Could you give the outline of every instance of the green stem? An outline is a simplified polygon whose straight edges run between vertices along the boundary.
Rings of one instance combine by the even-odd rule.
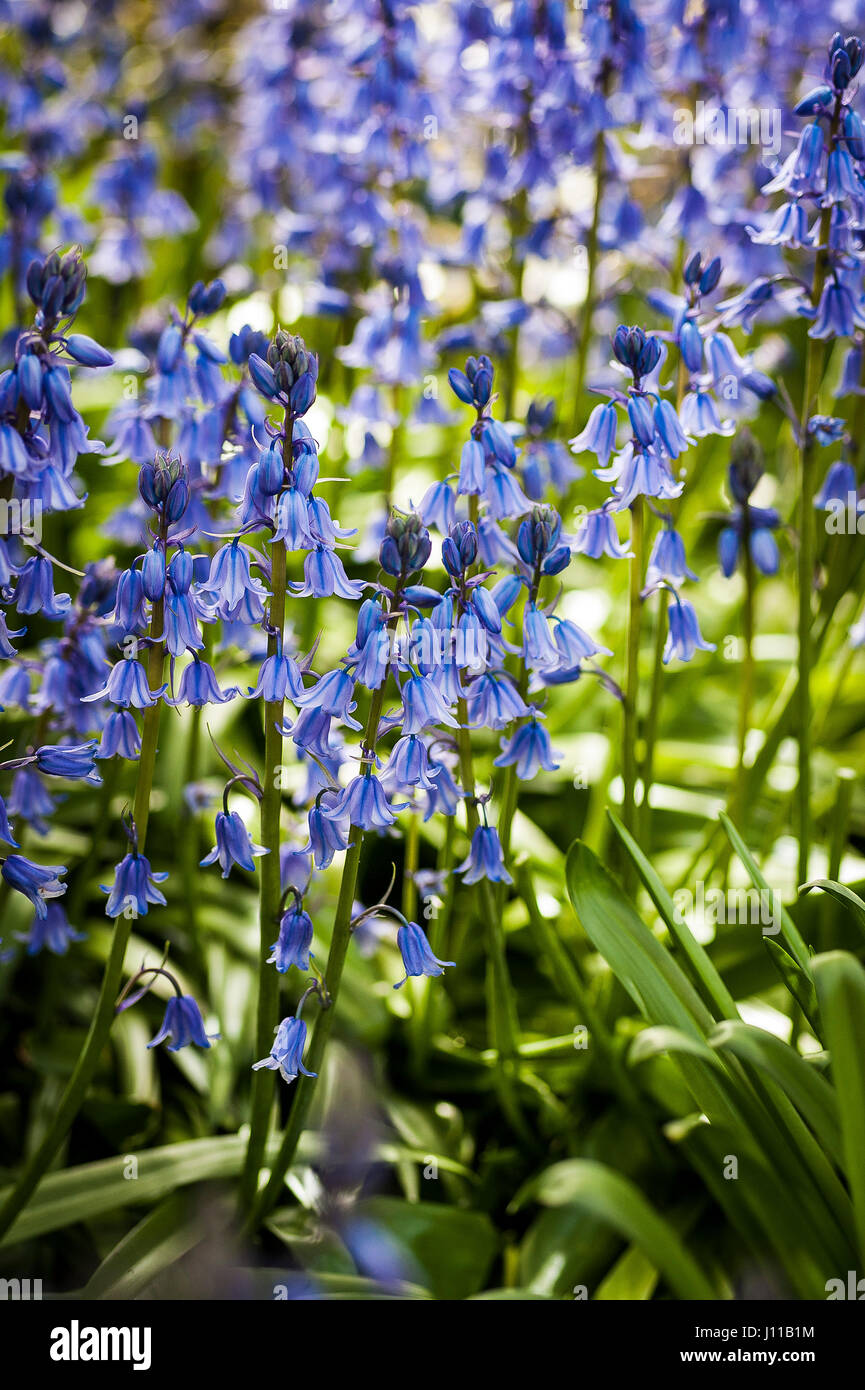
[[[340,986],[351,934],[351,924],[364,831],[352,825],[344,863],[323,987],[325,1001],[315,1023],[305,1062],[309,1071],[320,1074],[333,1023]],[[256,1195],[249,1218],[249,1229],[255,1229],[278,1201],[285,1176],[294,1158],[298,1144],[305,1127],[314,1092],[314,1079],[300,1074],[297,1079],[287,1125],[267,1183]],[[364,749],[374,750],[384,697],[385,681],[373,694],[364,737]],[[366,766],[365,775],[370,775],[371,768]]]
[[[634,833],[636,816],[637,748],[637,717],[642,599],[644,532],[644,498],[638,497],[631,508],[632,521],[631,546],[633,553],[629,578],[629,607],[627,653],[627,665],[623,707],[623,820],[627,829]]]
[[[109,1036],[120,986],[124,961],[134,919],[122,912],[114,921],[113,937],[95,1009],[83,1047],[51,1123],[40,1144],[28,1161],[0,1212],[0,1240],[5,1235],[39,1183],[76,1118]],[[145,710],[133,810],[139,854],[144,852],[147,831],[162,702],[161,698]],[[151,616],[148,680],[152,690],[161,686],[164,664],[164,602],[154,602]]]
[[[260,872],[259,921],[259,978],[256,1035],[256,1055],[260,1057],[269,1054],[278,1020],[279,984],[277,971],[267,960],[277,929],[280,901],[280,867],[279,858],[282,793],[281,785],[283,701],[264,703],[265,744],[260,829],[262,846],[269,852],[262,858]],[[265,1067],[252,1073],[250,1134],[241,1186],[241,1199],[246,1208],[252,1203],[258,1184],[258,1175],[263,1162],[273,1098],[274,1073]],[[284,541],[273,541],[271,545],[271,599],[269,619],[268,655],[272,656],[281,650],[285,623],[286,578],[286,550]]]
[[[814,659],[811,636],[813,587],[816,562],[816,522],[814,508],[816,485],[816,454],[813,437],[808,433],[808,422],[817,401],[825,359],[824,342],[809,336],[807,340],[804,387],[799,425],[800,465],[798,596],[798,689],[797,706],[798,782],[797,793],[799,850],[798,857],[798,876],[800,884],[807,881],[811,834],[812,752],[811,727],[812,710],[811,693],[811,675]],[[822,295],[829,267],[828,246],[832,207],[825,207],[821,216],[811,298],[812,305],[816,308]],[[836,102],[829,135],[829,149],[834,149],[841,113],[841,97]]]
[[[485,878],[478,883],[489,967],[488,1036],[490,1045],[497,1053],[495,1076],[503,1109],[518,1133],[525,1134],[526,1129],[514,1088],[514,1061],[518,1052],[519,1022],[507,967],[506,950],[501,915],[492,884]],[[464,792],[468,835],[471,840],[480,823],[475,794],[476,785],[466,703],[464,699],[459,699],[458,706],[459,733],[457,739],[461,783]]]
[[[850,768],[840,768],[837,775],[837,795],[832,820],[832,826],[828,872],[829,880],[839,881],[842,859],[846,845],[853,791],[855,783],[855,774]]]
[[[645,751],[641,775],[643,786],[641,809],[641,844],[648,854],[650,847],[651,813],[649,803],[649,796],[654,778],[654,763],[660,707],[663,689],[663,656],[666,643],[667,617],[669,594],[667,590],[661,590],[659,600],[656,622],[655,648],[649,706],[645,726]]]
[[[743,509],[743,525],[741,542],[745,591],[743,597],[742,623],[744,648],[741,679],[738,738],[738,752],[734,822],[744,830],[747,811],[746,779],[747,775],[746,755],[754,687],[754,568],[750,545],[749,511],[747,504]]]
[[[447,816],[445,827],[445,837],[437,858],[437,869],[440,875],[446,876],[445,896],[442,910],[433,917],[427,934],[434,955],[443,956],[446,952],[455,895],[455,881],[453,871],[455,817]],[[430,1048],[433,1016],[433,981],[427,978],[418,979],[418,1000],[413,1021],[412,1044],[412,1065],[416,1076],[422,1076],[425,1070]]]
[[[410,811],[405,842],[401,902],[402,913],[410,921],[414,921],[417,908],[417,886],[415,876],[419,866],[420,832],[420,822],[418,813]]]

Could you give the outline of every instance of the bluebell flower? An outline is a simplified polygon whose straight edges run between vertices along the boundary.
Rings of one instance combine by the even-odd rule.
[[[761,230],[750,226],[746,228],[752,240],[757,244],[785,246],[794,249],[813,246],[815,237],[809,226],[809,220],[806,207],[799,201],[784,203],[774,212],[766,225]]]
[[[45,745],[36,749],[35,753],[36,765],[40,772],[53,776],[74,780],[86,780],[93,785],[100,785],[102,780],[94,765],[96,742],[92,740],[79,745],[68,744],[54,745]]]
[[[349,581],[341,561],[335,553],[320,544],[306,555],[304,562],[304,584],[292,583],[292,591],[300,597],[330,597],[334,595],[354,601],[362,596],[364,587],[363,581]]]
[[[22,614],[40,614],[51,621],[64,618],[69,611],[71,600],[68,594],[54,595],[53,568],[50,560],[43,556],[35,556],[28,559],[19,571],[14,600],[17,611]]]
[[[434,527],[442,534],[447,535],[456,520],[456,496],[447,482],[436,482],[431,485],[424,494],[417,509],[425,525],[429,527]]]
[[[404,792],[415,786],[427,791],[434,790],[434,779],[437,774],[436,769],[430,768],[427,746],[414,734],[401,737],[395,744],[391,752],[386,769],[382,775],[382,784],[389,793]]]
[[[403,923],[398,929],[397,942],[406,974],[403,979],[394,985],[394,989],[401,988],[410,977],[437,977],[442,975],[445,967],[452,967],[455,963],[451,961],[441,961],[434,955],[424,932],[418,924],[412,921]]]
[[[307,1030],[305,1022],[301,1018],[290,1017],[282,1020],[277,1029],[274,1044],[268,1057],[253,1064],[253,1069],[267,1068],[273,1070],[279,1070],[285,1081],[289,1083],[296,1079],[298,1074],[313,1078],[318,1074],[308,1071],[302,1060],[307,1038]]]
[[[31,764],[18,769],[14,774],[7,807],[11,813],[24,819],[39,835],[47,834],[50,820],[54,812],[56,804],[40,776]]]
[[[111,888],[101,885],[101,890],[107,894],[106,915],[115,918],[120,915],[133,918],[147,915],[150,905],[165,905],[167,899],[155,885],[165,881],[168,876],[167,872],[153,873],[148,858],[134,850],[128,853],[116,867],[114,881]]]
[[[236,687],[229,687],[223,690],[219,687],[214,671],[210,665],[195,655],[193,660],[188,664],[182,673],[177,697],[166,697],[166,703],[175,706],[185,703],[190,706],[201,707],[209,703],[226,703],[239,693]]]
[[[515,765],[518,778],[528,780],[534,777],[540,767],[550,772],[557,770],[560,764],[555,759],[556,755],[552,749],[549,735],[537,717],[533,717],[527,723],[516,729],[510,740],[506,739],[501,740],[502,751],[494,761],[494,765],[500,767]]]
[[[427,790],[427,808],[423,820],[428,821],[435,813],[453,817],[463,798],[463,793],[455,781],[450,769],[444,761],[436,762],[430,758],[428,764],[430,784]]]
[[[388,802],[386,793],[378,777],[373,773],[359,775],[352,779],[347,786],[339,792],[332,807],[322,806],[322,814],[326,819],[340,821],[347,817],[350,824],[363,830],[386,829],[395,822],[396,817]],[[404,809],[400,806],[393,809]]]
[[[620,542],[613,517],[607,506],[597,510],[590,511],[581,519],[573,547],[574,551],[596,559],[605,554],[613,558],[630,558],[633,552],[629,549],[628,544]]]
[[[779,568],[780,558],[774,532],[781,524],[779,515],[775,509],[757,508],[747,504],[747,523],[751,558],[759,571],[768,576],[774,575]],[[723,573],[727,578],[732,575],[738,562],[741,541],[745,524],[744,508],[740,506],[735,513],[732,525],[723,529],[719,537],[719,556]]]
[[[856,299],[850,289],[839,280],[830,277],[823,290],[814,322],[808,330],[809,338],[824,339],[839,337],[853,337],[856,327],[865,328],[865,308],[860,300]]]
[[[107,697],[111,703],[124,707],[146,708],[154,705],[167,688],[164,684],[155,691],[151,691],[143,665],[136,658],[125,658],[113,666],[107,682],[101,689],[81,698],[84,703],[93,702]]]
[[[686,662],[691,660],[696,650],[715,651],[715,645],[704,641],[700,632],[696,612],[692,604],[677,594],[672,594],[668,609],[668,634],[663,655],[663,663],[668,664],[674,657]]]
[[[841,418],[823,415],[816,415],[809,418],[807,425],[808,432],[821,447],[826,447],[846,436],[846,422]]]
[[[504,864],[503,853],[497,830],[488,826],[478,826],[473,833],[469,856],[454,871],[463,875],[463,882],[469,885],[484,879],[509,884],[513,881]]]
[[[192,996],[175,995],[167,1003],[161,1028],[146,1047],[153,1048],[169,1038],[174,1040],[168,1044],[167,1051],[176,1052],[181,1048],[190,1044],[209,1049],[212,1041],[219,1039],[219,1034],[209,1035],[205,1033],[204,1023],[197,1003]]]
[[[55,955],[66,955],[71,943],[85,940],[85,934],[77,932],[75,928],[69,924],[65,910],[60,902],[52,901],[47,904],[45,915],[41,917],[37,913],[27,935],[19,938],[27,943],[27,954],[32,956],[46,949]]]
[[[646,574],[646,584],[652,586],[663,580],[677,588],[687,579],[694,581],[698,578],[687,566],[683,541],[677,531],[671,525],[666,525],[657,534],[648,563]]]
[[[68,871],[62,866],[41,866],[18,854],[8,855],[0,867],[0,872],[8,885],[13,889],[23,894],[34,906],[38,918],[46,917],[48,900],[62,896],[66,891],[67,885],[59,880]]]
[[[308,853],[296,849],[289,843],[285,843],[280,846],[279,856],[280,868],[280,891],[284,896],[292,887],[302,896],[307,890],[311,879],[312,865]]]
[[[147,622],[145,598],[149,596],[146,592],[143,573],[133,569],[127,569],[119,575],[115,594],[114,621],[125,633],[143,632]],[[161,561],[162,587],[159,592],[161,597],[165,573],[164,556],[158,552]]]
[[[238,812],[228,812],[223,810],[218,812],[215,819],[215,845],[212,851],[200,861],[201,866],[208,866],[218,861],[222,870],[222,878],[228,878],[232,868],[235,864],[250,872],[254,871],[254,857],[260,857],[269,851],[254,843],[250,834]]]
[[[0,795],[0,839],[14,848],[19,848],[19,842],[14,839],[13,831],[8,818],[6,805],[4,799]]]
[[[99,747],[93,756],[98,759],[105,759],[117,756],[132,760],[139,758],[141,747],[141,739],[137,724],[131,713],[124,708],[110,712],[103,728]]]
[[[485,727],[495,730],[504,728],[514,720],[528,715],[529,711],[511,677],[505,673],[489,673],[482,675],[469,686],[467,698],[468,714],[470,727]]]
[[[265,659],[260,669],[256,686],[249,689],[249,698],[260,698],[267,703],[281,703],[287,698],[293,700],[304,691],[303,681],[296,661],[288,655],[277,653]]]
[[[403,734],[417,734],[428,728],[443,724],[450,727],[459,728],[458,721],[450,712],[432,676],[410,676],[404,684],[402,692],[403,716]]]
[[[690,443],[672,403],[660,398],[654,406],[652,418],[656,439],[659,439],[664,451],[670,458],[675,459],[688,448]]]
[[[272,954],[268,959],[268,963],[274,963],[278,972],[286,973],[293,964],[303,971],[309,970],[310,947],[313,937],[313,923],[308,913],[304,911],[298,898],[282,915],[280,920],[278,938],[271,948]]]
[[[356,702],[353,698],[354,682],[349,674],[343,669],[337,669],[326,673],[312,686],[292,695],[293,703],[302,709],[316,710],[341,720],[349,727],[355,730],[360,730],[362,726],[350,716],[356,708]]]
[[[532,670],[542,669],[557,665],[559,661],[559,656],[547,617],[534,602],[527,602],[523,616],[523,635],[522,652],[528,668]]]
[[[832,504],[841,503],[846,509],[851,495],[855,497],[857,493],[856,471],[852,464],[842,459],[834,462],[830,465],[823,483],[814,500],[814,507],[820,510],[829,510]]]
[[[327,868],[332,861],[334,854],[347,849],[350,829],[350,819],[344,811],[337,815],[327,813],[328,808],[318,804],[311,808],[308,814],[309,838],[304,851],[313,855],[315,866],[319,869]]]
[[[714,434],[725,436],[733,433],[735,428],[733,422],[729,420],[722,422],[719,416],[716,402],[710,393],[700,387],[686,393],[680,411],[681,424],[686,433],[701,438]]]

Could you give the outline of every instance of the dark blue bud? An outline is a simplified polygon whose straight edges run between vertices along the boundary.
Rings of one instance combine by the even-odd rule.
[[[570,562],[571,556],[570,548],[564,545],[558,547],[549,554],[542,567],[542,570],[545,575],[554,575],[559,573],[566,568]]]
[[[382,542],[379,554],[379,561],[382,569],[391,576],[398,577],[402,571],[402,562],[396,540],[391,536],[386,536]]]
[[[696,284],[699,279],[702,268],[701,253],[695,252],[688,261],[683,272],[683,278],[686,284],[691,285]]]
[[[810,90],[794,107],[794,114],[802,116],[809,116],[818,114],[834,100],[833,90],[827,85],[822,85]]]
[[[80,364],[91,368],[112,366],[114,359],[109,352],[87,335],[75,333],[66,339],[66,351]]]
[[[493,378],[491,371],[485,368],[479,368],[476,374],[474,382],[474,399],[478,406],[483,406],[488,403],[491,395]]]
[[[37,410],[41,407],[43,395],[42,368],[41,362],[35,354],[27,353],[19,361],[17,365],[17,378],[20,395],[31,410]]]
[[[183,515],[186,510],[189,499],[189,491],[187,483],[184,478],[179,478],[171,485],[165,504],[165,515],[167,520],[172,523],[178,521]]]
[[[261,453],[256,471],[256,484],[263,496],[275,496],[281,490],[284,474],[284,466],[281,447],[279,441],[274,441],[268,449]]]
[[[141,576],[145,597],[153,602],[161,599],[164,594],[166,574],[166,569],[164,552],[157,547],[147,552],[143,558],[141,566]]]
[[[650,374],[659,361],[661,354],[661,343],[655,336],[649,335],[646,339],[637,359],[636,375],[641,378]]]
[[[448,373],[448,378],[451,388],[460,400],[469,405],[473,404],[473,394],[472,385],[465,373],[453,367]]]
[[[709,294],[717,285],[720,278],[722,267],[721,261],[719,257],[715,257],[709,264],[702,273],[699,284],[700,293],[703,295]]]
[[[850,155],[856,160],[865,160],[865,136],[863,136],[863,125],[859,116],[852,108],[848,108],[845,114],[843,125],[844,136]]]
[[[845,90],[851,80],[852,72],[850,59],[845,49],[841,48],[833,54],[830,67],[834,87],[839,91]]]
[[[177,365],[183,346],[183,339],[181,330],[178,325],[171,323],[165,327],[160,336],[157,351],[157,367],[161,374],[171,374]]]
[[[844,47],[850,62],[851,71],[851,75],[855,77],[862,65],[864,51],[862,40],[856,36],[848,36],[844,43]]]
[[[227,291],[222,280],[216,279],[207,286],[203,300],[202,313],[206,315],[212,314],[218,311],[225,299]]]
[[[315,380],[311,372],[305,372],[292,386],[289,395],[290,406],[293,413],[297,415],[302,415],[308,410],[315,398]]]
[[[257,353],[251,353],[249,358],[248,367],[251,379],[259,391],[269,399],[274,399],[278,396],[279,391],[274,372],[270,366]]]

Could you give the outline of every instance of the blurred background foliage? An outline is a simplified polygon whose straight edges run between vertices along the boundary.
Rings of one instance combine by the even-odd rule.
[[[599,682],[585,677],[549,700],[548,728],[562,765],[523,786],[514,839],[534,877],[534,901],[512,894],[504,906],[508,958],[520,1020],[519,1086],[531,1118],[529,1135],[514,1135],[500,1111],[486,1039],[484,950],[461,899],[447,916],[442,954],[459,968],[395,993],[396,948],[354,949],[340,1000],[337,1039],[317,1088],[314,1117],[278,1208],[254,1249],[235,1236],[230,1188],[240,1166],[247,1108],[258,946],[254,881],[239,872],[227,882],[196,867],[211,843],[209,817],[189,811],[183,788],[195,781],[220,791],[223,774],[208,737],[190,740],[191,711],[165,711],[153,805],[150,859],[173,870],[170,907],[136,924],[127,961],[131,970],[170,947],[171,968],[203,1000],[223,1039],[209,1053],[146,1051],[166,990],[118,1019],[87,1100],[56,1166],[0,1254],[3,1272],[43,1278],[46,1289],[118,1297],[477,1297],[572,1297],[580,1285],[594,1298],[818,1296],[824,1279],[847,1269],[836,1166],[849,1188],[856,1177],[824,1144],[840,1125],[837,1098],[819,1093],[828,1117],[818,1161],[789,1116],[791,1153],[809,1159],[797,1180],[778,1172],[747,1107],[717,1124],[722,1154],[756,1152],[769,1177],[762,1197],[782,1225],[793,1197],[817,1203],[784,1243],[751,1212],[734,1210],[733,1183],[711,1181],[716,1153],[702,1154],[694,1082],[674,1047],[633,1063],[632,1047],[646,1027],[682,1027],[663,999],[639,1008],[629,980],[586,924],[596,900],[566,893],[566,854],[577,837],[618,873],[627,858],[605,812],[620,803],[621,706]],[[275,229],[261,216],[258,242],[239,265],[214,266],[210,240],[245,171],[230,166],[221,106],[181,138],[189,100],[231,88],[236,37],[256,5],[214,6],[193,29],[152,41],[158,6],[137,2],[110,8],[124,40],[116,110],[142,109],[142,130],[159,150],[161,186],[180,190],[198,219],[184,235],[149,238],[147,273],[118,285],[92,274],[79,327],[116,351],[138,322],[183,301],[193,280],[221,271],[230,297],[208,331],[220,345],[244,323],[299,332],[322,356],[315,420],[333,514],[363,542],[382,501],[381,473],[348,467],[357,446],[337,412],[364,374],[333,355],[351,336],[359,307],[340,317],[304,314],[299,267],[274,268]],[[718,821],[732,791],[742,647],[742,577],[722,578],[716,552],[731,443],[715,435],[689,451],[678,523],[700,582],[692,593],[711,652],[663,670],[652,804],[637,837],[666,889],[751,881]],[[69,918],[87,937],[64,957],[16,955],[0,969],[0,1162],[8,1179],[45,1130],[86,1027],[112,931],[99,892],[119,854],[119,817],[131,798],[134,768],[109,764],[102,789],[72,788],[38,847],[46,862],[70,863]],[[855,885],[865,874],[863,659],[846,638],[860,601],[854,591],[842,597],[814,678],[816,874]],[[796,752],[787,728],[737,822],[746,843],[813,950],[862,952],[862,925],[844,904],[825,894],[796,899],[796,849],[789,827]],[[792,993],[758,925],[693,925],[747,1024],[797,1046],[826,1092],[824,1039]],[[783,528],[780,572],[757,583],[753,755],[788,697],[795,656],[795,531]],[[134,553],[110,538],[108,520],[135,495],[137,467],[88,456],[77,469],[89,494],[86,509],[49,518],[43,543],[74,568],[107,553],[128,564]],[[574,556],[560,609],[613,650],[604,668],[622,680],[629,564]],[[466,422],[424,426],[407,417],[425,387],[394,389],[403,422],[393,500],[406,508],[457,464]],[[663,327],[645,294],[672,281],[667,267],[608,250],[595,332],[603,360],[606,334],[617,321]],[[767,463],[757,502],[795,516],[795,445],[778,409],[766,403],[749,422]],[[571,397],[571,364],[526,355],[519,355],[512,416],[522,421],[533,398],[556,398],[563,439],[575,414],[581,427],[594,401]],[[303,600],[287,610],[301,650],[320,635],[323,668],[338,660],[355,633],[352,604]],[[444,324],[469,322],[479,302],[498,294],[502,271],[433,265]],[[206,734],[255,766],[261,761],[260,713],[251,702],[206,709]],[[98,439],[108,413],[138,381],[138,367],[120,354],[117,370],[76,382],[76,399]],[[748,343],[799,399],[805,326],[786,339],[776,327],[758,328]],[[406,842],[398,832],[366,846],[359,897],[372,904],[402,872]],[[118,144],[110,126],[79,161],[59,170],[63,203],[92,218],[92,163]],[[306,902],[323,958],[339,881],[339,865],[315,876]],[[643,883],[634,891],[641,917],[677,970],[693,971]],[[588,472],[558,503],[569,531],[608,491]],[[847,566],[863,538],[821,536],[821,582]],[[437,819],[420,825],[419,867],[434,870],[444,831]],[[648,204],[677,178],[673,156],[651,152],[668,174],[633,189]],[[475,746],[481,784],[489,782],[499,740],[481,731]],[[650,687],[658,598],[650,599],[640,673]],[[446,352],[425,384],[448,408],[446,370],[465,355]],[[839,791],[852,772],[849,818],[831,864]],[[15,896],[3,900],[3,942],[27,925]],[[830,992],[822,1006],[862,1046],[862,1014],[846,1021]],[[87,91],[87,56],[71,47],[68,80]],[[447,246],[453,225],[426,200],[432,236]],[[250,684],[248,665],[226,661],[222,683]],[[623,1176],[634,1188],[607,1191],[593,1164]],[[2,37],[4,66],[21,60],[20,34]],[[599,878],[598,899],[625,913],[619,890]],[[9,281],[0,290],[3,323],[15,321]],[[305,840],[303,817],[286,802],[286,824]],[[351,574],[373,579],[376,565],[354,558]],[[663,1241],[636,1200],[662,1214]],[[15,713],[5,712],[4,740],[18,738]],[[745,1093],[744,1067],[726,1081]],[[400,190],[425,206],[423,186]],[[700,1086],[714,1065],[699,1055]],[[571,329],[579,304],[563,305]],[[184,83],[173,80],[182,48]]]

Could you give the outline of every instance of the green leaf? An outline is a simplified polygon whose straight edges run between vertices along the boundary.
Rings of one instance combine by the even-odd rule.
[[[582,841],[575,841],[568,854],[566,868],[568,893],[575,911],[588,937],[630,994],[637,1006],[649,1022],[669,1024],[693,1035],[701,1036],[713,1027],[715,1021],[686,976],[641,919],[621,888],[588,847]]]
[[[720,1017],[738,1018],[738,1011],[734,1000],[708,954],[679,916],[674,903],[653,866],[625,827],[614,813],[608,809],[609,820],[635,866],[640,877],[656,908],[672,936],[678,943],[687,959],[694,975]]]
[[[623,1238],[639,1247],[647,1258],[662,1274],[680,1299],[716,1300],[718,1295],[671,1225],[644,1197],[633,1183],[614,1170],[591,1160],[574,1159],[554,1164],[525,1186],[517,1201],[521,1203],[531,1198],[547,1206],[576,1205],[593,1217],[613,1227]]]
[[[49,1174],[41,1180],[27,1208],[22,1212],[0,1244],[11,1244],[127,1206],[157,1201],[176,1188],[213,1179],[237,1177],[244,1161],[247,1140],[244,1135],[229,1135],[180,1143],[143,1151],[131,1157],[112,1158]],[[376,1146],[375,1155],[380,1161],[393,1163],[405,1158],[422,1165],[434,1157],[439,1166],[473,1179],[471,1172],[453,1159],[387,1143]],[[321,1150],[319,1137],[308,1132],[303,1136],[297,1160],[306,1163]],[[272,1139],[270,1157],[275,1157],[280,1138]],[[1,1203],[11,1188],[0,1191]]]
[[[772,894],[773,902],[777,896],[768,884],[742,837],[725,812],[720,812],[720,821],[735,852],[746,869],[754,886],[763,892]],[[809,953],[807,947],[789,913],[783,905],[779,903],[780,928],[781,934],[800,967],[807,972],[809,968]]]
[[[815,880],[806,884],[800,889],[800,893],[804,894],[815,888],[819,888],[824,892],[832,896],[851,910],[851,914],[858,927],[865,933],[865,901],[855,892],[835,880]]]
[[[161,1273],[177,1261],[207,1235],[212,1235],[212,1209],[208,1214],[208,1223],[203,1223],[199,1212],[191,1206],[183,1193],[175,1192],[158,1205],[119,1242],[99,1266],[79,1296],[85,1299],[129,1300],[135,1298]]]
[[[819,1016],[816,992],[810,970],[807,973],[780,943],[770,937],[762,937],[763,942],[769,959],[791,996],[799,1006],[816,1036],[820,1039]]]
[[[840,1150],[841,1137],[838,1106],[832,1088],[821,1075],[787,1044],[769,1032],[740,1022],[724,1021],[708,1039],[711,1048],[732,1053],[741,1060],[764,1071],[780,1086],[808,1123],[828,1154],[837,1155]]]
[[[853,1205],[860,1258],[865,1266],[865,1066],[865,969],[851,954],[835,951],[814,957],[812,965],[831,1061],[832,1074],[840,1115],[844,1165]]]
[[[481,1291],[499,1243],[499,1237],[491,1221],[484,1213],[467,1211],[442,1204],[425,1202],[411,1203],[391,1196],[376,1196],[357,1203],[352,1212],[352,1220],[370,1223],[387,1234],[422,1272],[422,1280],[410,1273],[406,1276],[416,1283],[421,1282],[439,1299],[464,1299]]]

